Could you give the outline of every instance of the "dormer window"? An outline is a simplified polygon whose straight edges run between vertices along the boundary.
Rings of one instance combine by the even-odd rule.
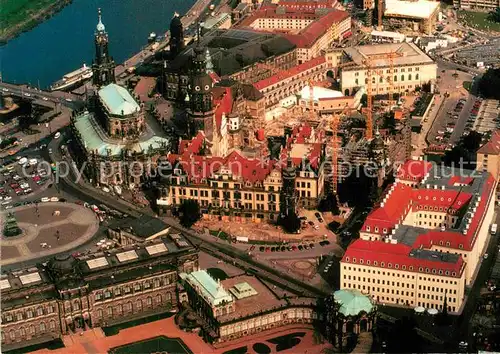
[[[411,271],[413,271],[413,266],[410,266],[409,269]]]
[[[369,232],[370,232],[370,226],[366,226],[366,231]]]
[[[360,259],[359,263],[362,264],[364,263],[363,259]]]
[[[419,271],[422,272],[423,272],[423,267],[419,267]]]
[[[446,275],[448,276],[449,275],[449,271],[446,271],[445,274]]]
[[[356,263],[356,258],[353,258],[352,262],[355,263]]]
[[[395,269],[399,269],[399,264],[395,264]]]
[[[346,257],[345,261],[346,259],[346,262],[349,262],[350,258],[348,257]]]
[[[381,262],[381,266],[384,267],[385,266],[385,262]]]
[[[376,261],[374,261],[374,265],[377,266],[378,266],[378,262]]]
[[[367,260],[366,264],[367,262],[367,265],[370,265],[371,261],[370,263],[370,260]]]
[[[459,249],[463,249],[463,244],[459,244]]]
[[[429,270],[431,269],[427,268],[425,269],[426,273],[429,273],[431,271]]]
[[[392,268],[392,263],[388,263],[388,268]]]
[[[402,270],[406,270],[406,265],[403,265],[402,268]]]
[[[375,227],[375,232],[378,232],[379,231],[378,227]]]
[[[436,274],[436,269],[433,269],[432,272],[434,274]]]
[[[383,230],[384,235],[385,234],[387,233],[387,229],[385,227]]]

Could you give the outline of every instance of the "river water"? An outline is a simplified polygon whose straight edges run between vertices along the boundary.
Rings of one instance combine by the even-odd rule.
[[[103,21],[110,38],[110,45],[109,50],[116,63],[122,63],[147,43],[147,38],[152,31],[162,35],[167,29],[174,12],[185,14],[196,0],[73,0],[72,4],[68,6],[48,20],[40,24],[29,32],[23,33],[0,48],[0,68],[4,82],[27,83],[45,88],[55,81],[59,79],[66,73],[81,67],[83,63],[90,65],[94,56],[94,32],[97,22],[97,9],[101,7],[103,15]]]

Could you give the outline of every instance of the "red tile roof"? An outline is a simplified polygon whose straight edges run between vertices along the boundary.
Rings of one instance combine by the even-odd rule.
[[[261,18],[303,19],[309,19],[314,20],[298,34],[284,34],[284,37],[297,46],[303,48],[310,47],[335,24],[351,17],[348,12],[337,10],[330,11],[325,14],[316,14],[313,7],[309,9],[305,8],[296,9],[286,6],[286,12],[280,13],[275,12],[279,5],[273,4],[268,4],[245,19],[237,27],[249,27],[256,21]],[[283,32],[278,28],[272,32]]]
[[[337,4],[337,0],[312,1],[306,1],[286,0],[280,0],[278,5],[284,7],[288,9],[295,9],[304,10],[320,8],[334,8]]]
[[[246,181],[253,183],[264,180],[270,173],[274,167],[274,161],[263,161],[260,159],[249,159],[242,156],[238,152],[234,151],[225,158],[207,156],[203,156],[191,154],[186,150],[182,155],[169,155],[169,161],[175,166],[179,166],[188,176],[190,183],[201,183],[201,180],[211,177],[213,173],[219,172],[223,167],[229,170],[237,177],[241,177]]]
[[[438,208],[442,208],[438,210],[443,212],[453,213],[459,210],[468,204],[472,196],[470,193],[466,193],[456,190],[426,189],[418,189],[413,191],[413,210],[425,210],[425,207],[437,208],[434,211],[438,211],[437,207]]]
[[[299,75],[303,72],[323,64],[327,61],[324,56],[321,56],[310,60],[283,72],[272,76],[263,80],[257,82],[253,85],[256,89],[261,90],[265,88],[273,85],[284,80],[295,77],[295,76]]]
[[[449,276],[460,278],[465,268],[465,264],[463,259],[460,255],[456,262],[445,262],[438,258],[434,259],[426,259],[410,256],[411,247],[403,244],[395,244],[378,241],[368,241],[357,238],[347,249],[342,259],[342,263],[348,263],[359,264],[388,269],[397,269],[409,271],[423,273],[432,273],[442,271],[445,276],[447,271]],[[418,250],[413,250],[413,252],[418,252]]]
[[[432,168],[432,163],[424,160],[408,160],[398,169],[396,177],[402,180],[410,181],[421,182],[425,176]]]
[[[452,176],[449,181],[448,183],[450,186],[454,186],[469,185],[473,182],[473,178],[471,177],[453,176]]]
[[[198,133],[193,139],[189,140],[182,140],[179,145],[179,154],[183,154],[187,153],[188,155],[193,154],[199,154],[203,145],[203,143],[205,140],[205,136],[203,132],[199,131]]]
[[[384,229],[386,230],[385,234],[389,233],[394,226],[402,221],[408,212],[411,202],[411,196],[412,188],[401,183],[395,183],[389,190],[384,199],[387,199],[381,205],[370,212],[367,217],[361,231],[366,231],[366,227],[370,227],[370,233],[384,234]],[[379,230],[375,232],[375,226]]]
[[[233,99],[231,89],[221,87],[217,89],[222,89],[219,95],[216,98],[216,94],[215,90],[217,87],[214,90],[214,106],[216,107],[215,112],[215,118],[218,132],[220,131],[222,122],[222,118],[223,114],[227,115],[232,112]]]
[[[287,140],[285,146],[282,150],[280,155],[280,159],[283,163],[287,160],[289,151],[293,148],[293,144],[308,144],[310,148],[307,155],[301,158],[292,158],[293,166],[300,166],[306,158],[312,168],[316,169],[319,165],[321,161],[321,156],[323,148],[322,139],[322,132],[320,130],[316,131],[314,136],[312,127],[309,124],[306,123],[295,126]]]
[[[389,234],[394,227],[405,217],[408,207],[412,206],[413,211],[434,208],[438,211],[450,213],[455,212],[469,205],[472,199],[472,194],[456,190],[426,189],[414,189],[401,183],[395,183],[392,191],[386,201],[368,215],[361,231],[380,235],[384,234],[383,229],[387,229],[385,234]],[[421,247],[430,248],[441,243],[445,247],[456,249],[471,250],[474,244],[477,233],[488,206],[489,201],[494,192],[493,187],[495,182],[492,176],[488,175],[482,190],[481,199],[473,216],[468,229],[465,234],[459,231],[449,230],[445,231],[431,230],[419,235],[413,247]],[[369,226],[371,231],[366,231]],[[377,226],[378,231],[374,232]]]
[[[496,155],[500,154],[500,130],[496,130],[492,135],[490,139],[486,144],[479,148],[478,153],[485,154],[489,154]]]
[[[495,183],[494,179],[490,174],[483,189],[480,202],[479,203],[470,223],[468,230],[465,234],[455,231],[448,231],[442,232],[434,230],[430,230],[424,234],[420,235],[415,242],[414,247],[421,247],[429,248],[433,246],[442,246],[455,249],[461,249],[469,251],[473,248],[477,235],[478,230],[482,224],[488,206],[490,201],[489,197],[494,195],[493,187]]]

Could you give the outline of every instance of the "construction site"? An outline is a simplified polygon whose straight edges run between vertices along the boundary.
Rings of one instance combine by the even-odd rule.
[[[339,85],[338,81],[329,77],[319,81],[310,80],[298,93],[284,100],[282,104],[266,113],[266,118],[262,121],[254,120],[255,125],[248,130],[261,132],[262,141],[264,137],[283,137],[283,132],[299,125],[308,125],[317,131],[323,132],[326,145],[325,181],[327,193],[332,193],[338,198],[339,185],[356,170],[368,174],[380,188],[393,171],[394,162],[407,160],[411,154],[411,129],[402,109],[398,107],[399,87],[397,89],[392,74],[397,71],[398,59],[404,55],[393,48],[384,46],[385,53],[363,53],[362,63],[354,63],[350,61],[339,63],[335,69],[341,78],[341,70],[356,67],[367,73],[366,84],[348,97],[337,89]],[[268,65],[260,65],[261,71],[257,77],[261,78],[279,74],[283,77],[291,76],[286,70],[281,70]],[[389,87],[383,95],[373,96],[375,84],[381,75],[387,80]],[[388,74],[381,74],[377,64],[382,59],[388,63]],[[339,206],[343,203],[337,199]]]
[[[405,34],[423,33],[427,34],[431,34],[438,19],[438,15],[440,10],[440,3],[435,1],[423,0],[410,1],[404,0],[380,0],[376,1],[364,1],[363,8],[366,12],[366,22],[368,26],[372,26],[375,15],[378,23],[376,23],[379,30],[384,29],[390,31],[396,31]]]

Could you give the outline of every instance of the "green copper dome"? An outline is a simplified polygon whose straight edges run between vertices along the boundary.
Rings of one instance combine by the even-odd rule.
[[[334,293],[334,298],[340,305],[339,311],[345,316],[354,316],[358,315],[362,312],[370,313],[373,309],[373,305],[370,299],[357,290],[339,290]]]

